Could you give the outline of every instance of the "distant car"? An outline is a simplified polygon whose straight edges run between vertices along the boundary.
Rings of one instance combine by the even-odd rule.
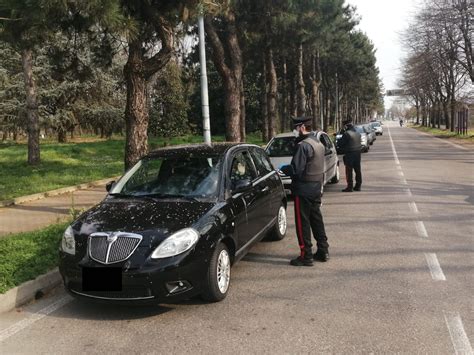
[[[363,125],[362,125],[364,130],[367,134],[367,136],[369,147],[371,144],[372,146],[376,139],[376,136],[375,129],[372,128],[370,124],[365,124]]]
[[[383,127],[381,123],[377,121],[370,123],[371,127],[375,130],[376,135],[383,135]]]
[[[364,152],[368,152],[370,148],[370,146],[368,142],[368,135],[366,131],[362,126],[358,125],[354,126],[355,130],[361,135],[361,151]],[[336,148],[338,154],[345,154],[343,153],[339,146],[339,142],[343,135],[342,131],[340,131],[340,132],[336,134],[336,138],[335,142]]]
[[[276,136],[270,140],[265,149],[274,167],[279,168],[280,166],[290,164],[296,145],[296,139],[292,133],[284,133]],[[338,183],[340,178],[339,165],[336,149],[330,138],[325,132],[319,131],[312,134],[319,134],[319,139],[326,148],[325,159],[325,163],[324,184],[331,183]],[[290,190],[291,181],[291,177],[284,175],[280,175],[286,191]]]
[[[59,269],[66,289],[75,297],[109,302],[169,303],[200,295],[207,301],[220,301],[227,295],[231,279],[231,265],[243,257],[255,243],[268,235],[275,240],[283,239],[286,232],[286,196],[280,179],[262,148],[247,144],[200,144],[159,149],[144,157],[119,180],[107,185],[108,196],[102,202],[84,213],[67,228],[61,240]]]

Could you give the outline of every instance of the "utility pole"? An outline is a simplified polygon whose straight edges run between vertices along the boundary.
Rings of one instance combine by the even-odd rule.
[[[203,130],[204,142],[207,144],[211,144],[210,118],[209,109],[208,87],[207,74],[206,62],[205,45],[205,34],[204,25],[203,10],[201,10],[201,13],[198,18],[199,42],[200,66],[200,72],[201,94],[202,109],[203,121]]]

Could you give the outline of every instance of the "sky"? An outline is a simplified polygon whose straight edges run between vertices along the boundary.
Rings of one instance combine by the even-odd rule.
[[[380,76],[384,86],[385,90],[396,89],[400,71],[401,64],[405,54],[402,46],[400,42],[400,35],[407,27],[415,11],[421,0],[345,0],[348,4],[356,6],[360,19],[359,29],[366,33],[375,45],[376,50],[377,65],[380,70]],[[393,98],[385,97],[385,108],[390,108]]]

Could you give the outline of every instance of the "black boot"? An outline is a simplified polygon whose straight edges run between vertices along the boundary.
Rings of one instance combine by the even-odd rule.
[[[356,191],[361,191],[361,186],[360,185],[356,185],[353,190]]]
[[[343,188],[342,192],[353,192],[353,188],[349,187],[348,187],[344,189]]]
[[[300,256],[299,256],[296,258],[291,260],[290,263],[291,265],[296,266],[313,266],[313,260],[304,258]]]
[[[323,251],[319,250],[314,254],[313,259],[320,262],[325,262],[329,260],[330,259],[328,251]]]

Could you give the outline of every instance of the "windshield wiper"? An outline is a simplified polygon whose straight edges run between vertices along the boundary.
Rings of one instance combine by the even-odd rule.
[[[195,201],[200,202],[200,201],[197,197],[191,196],[182,195],[178,194],[167,194],[159,193],[155,193],[153,194],[149,194],[139,195],[136,197],[142,197],[155,198],[159,198],[157,199],[164,198],[162,199],[168,198],[172,199],[172,198],[189,200],[190,201]]]
[[[120,193],[109,193],[109,196],[117,197],[122,198],[132,198],[137,196],[134,195]]]

